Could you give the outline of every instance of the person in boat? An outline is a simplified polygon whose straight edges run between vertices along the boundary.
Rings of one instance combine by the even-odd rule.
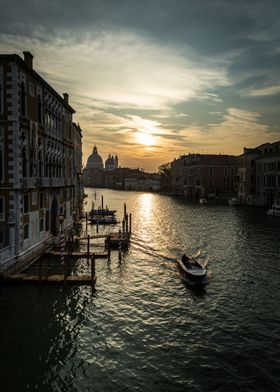
[[[190,258],[184,253],[181,260],[182,260],[182,261],[186,267],[191,268]]]

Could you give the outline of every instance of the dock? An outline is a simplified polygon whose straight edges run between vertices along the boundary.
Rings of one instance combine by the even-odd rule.
[[[22,273],[23,274],[17,274],[7,277],[1,279],[2,283],[7,283],[28,284],[32,283],[37,284],[61,284],[84,285],[94,285],[96,282],[96,277],[95,275],[92,277],[88,275],[74,276],[75,275],[67,276],[65,279],[64,275],[58,275],[42,276],[41,278],[38,276],[30,275]]]
[[[44,259],[42,257],[26,269],[22,269],[18,272],[12,271],[8,274],[0,275],[0,282],[14,284],[39,284],[91,285],[93,288],[97,280],[95,270],[97,259],[106,259],[110,262],[111,250],[117,250],[118,254],[119,262],[121,262],[123,252],[128,248],[131,234],[131,214],[127,214],[126,209],[126,205],[124,202],[124,216],[121,226],[118,231],[100,234],[98,232],[98,222],[96,226],[96,235],[88,235],[81,237],[71,234],[66,243],[65,238],[65,233],[61,232],[59,239],[60,245],[56,244],[52,250],[48,250],[43,253]],[[92,242],[97,239],[104,239],[103,252],[93,252],[96,248]],[[115,212],[114,210],[104,209],[102,198],[102,206],[100,215],[107,215]],[[85,232],[87,235],[88,221],[88,216],[86,212],[86,219]],[[82,271],[78,266],[82,264],[84,265]],[[80,244],[82,249],[79,252]],[[94,212],[94,205],[92,209]]]

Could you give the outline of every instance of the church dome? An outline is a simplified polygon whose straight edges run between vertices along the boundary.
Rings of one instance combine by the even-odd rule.
[[[87,164],[87,168],[99,169],[103,169],[103,162],[102,158],[98,153],[97,148],[98,147],[94,146],[92,154],[88,157]]]

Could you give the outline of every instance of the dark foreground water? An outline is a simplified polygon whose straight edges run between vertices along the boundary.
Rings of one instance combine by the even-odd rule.
[[[133,234],[130,249],[119,264],[117,253],[113,253],[111,261],[98,260],[96,266],[97,282],[94,294],[89,287],[2,287],[0,293],[0,387],[2,392],[43,391],[207,391],[280,391],[280,245],[280,220],[268,218],[263,210],[214,204],[203,206],[166,196],[144,193],[129,193],[107,190],[97,190],[96,205],[100,203],[100,194],[104,194],[104,203],[117,210],[122,216],[124,200],[133,216]],[[208,261],[211,278],[209,284],[203,292],[190,291],[181,281],[175,261],[185,251],[190,255],[201,249],[201,261]],[[95,191],[87,189],[89,195],[86,209],[90,208]]]

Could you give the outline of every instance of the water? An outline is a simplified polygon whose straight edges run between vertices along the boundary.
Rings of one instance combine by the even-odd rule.
[[[280,391],[280,356],[279,352],[280,296],[279,284],[280,262],[279,244],[280,220],[268,218],[263,210],[214,204],[202,206],[167,196],[145,193],[98,190],[95,205],[100,204],[100,195],[104,194],[104,204],[118,210],[118,216],[122,217],[124,200],[132,215],[133,234],[130,247],[120,264],[116,253],[112,253],[111,263],[101,259],[96,262],[97,285],[95,293],[88,287],[2,287],[0,293],[0,360],[1,392],[24,391],[167,391]],[[210,282],[204,291],[191,291],[181,282],[175,261],[183,253],[192,254],[201,251],[201,262],[208,262]],[[87,188],[88,198],[87,210],[91,208],[94,191]]]

